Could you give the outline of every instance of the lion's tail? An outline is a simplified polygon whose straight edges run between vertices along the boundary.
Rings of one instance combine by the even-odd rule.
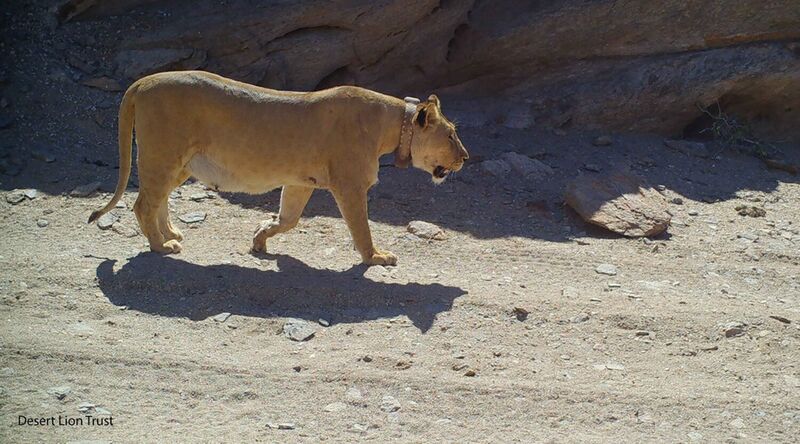
[[[134,83],[126,92],[120,105],[118,127],[119,159],[119,173],[118,182],[113,196],[110,202],[103,208],[92,213],[89,218],[88,223],[92,223],[100,217],[115,207],[121,198],[127,186],[131,171],[132,155],[132,142],[134,122],[134,98],[135,94],[138,89],[138,83]]]

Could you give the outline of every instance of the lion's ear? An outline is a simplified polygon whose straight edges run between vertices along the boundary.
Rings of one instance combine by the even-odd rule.
[[[417,108],[417,113],[415,117],[415,122],[418,126],[425,129],[428,125],[431,117],[431,113],[428,104],[420,104]]]
[[[438,98],[434,95],[431,95],[428,101],[422,103],[417,106],[417,113],[415,117],[415,121],[418,126],[424,129],[431,124],[436,122],[440,114]]]
[[[429,96],[428,101],[429,102],[435,105],[437,108],[441,108],[440,101],[438,97],[434,94],[433,94]]]

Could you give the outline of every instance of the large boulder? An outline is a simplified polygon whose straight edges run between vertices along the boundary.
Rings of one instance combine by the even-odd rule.
[[[651,187],[641,178],[622,172],[617,172],[607,175],[596,174],[580,176],[569,185],[564,199],[584,220],[628,237],[654,236],[663,232],[669,227],[671,216],[666,210],[666,202],[662,195]]]

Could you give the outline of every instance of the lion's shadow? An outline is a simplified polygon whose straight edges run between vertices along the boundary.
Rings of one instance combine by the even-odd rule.
[[[409,283],[405,284],[376,282],[362,275],[368,269],[361,264],[343,272],[312,268],[297,260],[285,255],[269,255],[277,261],[278,271],[264,270],[226,264],[204,266],[150,253],[142,253],[132,258],[115,273],[114,268],[116,261],[109,259],[99,264],[96,271],[99,287],[112,304],[151,314],[200,320],[225,312],[237,315],[256,317],[290,317],[316,321],[322,317],[332,323],[351,323],[406,315],[422,333],[430,329],[438,314],[450,310],[456,298],[467,292],[459,288],[437,284]]]

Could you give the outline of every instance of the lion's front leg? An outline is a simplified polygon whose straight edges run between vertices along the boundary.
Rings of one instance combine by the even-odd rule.
[[[296,226],[307,203],[310,197],[313,192],[313,188],[298,186],[287,186],[283,187],[281,195],[279,215],[277,217],[273,216],[272,219],[261,222],[257,228],[253,238],[252,252],[261,252],[266,251],[266,240],[276,234],[290,230]]]
[[[342,215],[348,226],[354,241],[356,248],[362,256],[362,260],[365,264],[372,265],[396,265],[397,259],[395,255],[390,252],[380,250],[373,245],[368,221],[367,198],[367,189],[362,190],[358,189],[345,191],[341,190],[331,190]]]

